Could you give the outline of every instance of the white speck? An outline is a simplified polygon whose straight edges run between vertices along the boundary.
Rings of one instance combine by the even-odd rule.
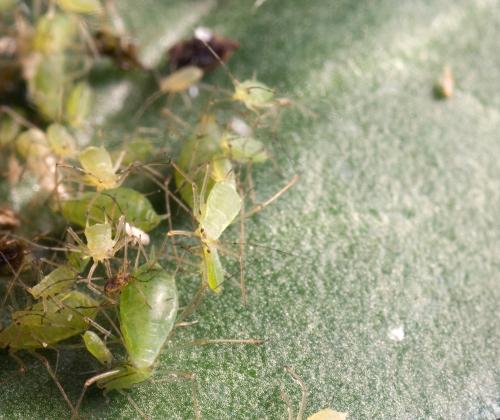
[[[188,93],[191,98],[196,98],[199,94],[199,89],[197,85],[193,85],[188,88]]]
[[[397,341],[398,342],[403,340],[405,336],[404,328],[402,325],[397,327],[389,329],[388,334],[387,334],[389,339],[393,341]]]
[[[230,124],[230,128],[237,134],[243,137],[250,137],[252,134],[252,130],[250,126],[243,120],[239,118],[235,117],[231,120]]]
[[[194,34],[196,38],[200,40],[205,42],[209,42],[212,38],[213,37],[213,33],[209,28],[200,26],[195,29]]]

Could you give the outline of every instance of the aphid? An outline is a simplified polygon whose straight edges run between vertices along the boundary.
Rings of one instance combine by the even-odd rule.
[[[242,203],[242,200],[237,191],[234,181],[222,179],[214,184],[205,200],[205,190],[207,183],[207,177],[206,175],[203,189],[198,197],[195,192],[193,196],[194,200],[193,206],[194,216],[198,223],[198,228],[194,233],[182,231],[169,231],[168,236],[180,235],[193,236],[200,238],[202,246],[202,273],[204,284],[208,285],[214,292],[220,292],[224,279],[224,272],[220,260],[217,247],[219,238],[224,231],[234,220],[240,211]],[[196,186],[194,183],[192,189],[197,190]]]
[[[44,348],[79,334],[87,329],[89,319],[94,319],[98,309],[98,302],[80,291],[74,290],[67,293],[58,294],[45,302],[36,303],[30,308],[21,311],[17,311],[12,314],[12,321],[5,329],[0,332],[0,348],[21,349],[31,349]]]
[[[122,180],[121,178],[117,173],[121,163],[120,159],[113,165],[110,155],[104,147],[98,147],[90,146],[82,151],[79,156],[80,162],[85,172],[83,179],[86,183],[95,187],[99,191],[117,188]]]
[[[27,290],[35,299],[45,298],[49,298],[69,289],[76,281],[78,273],[71,265],[63,265],[56,268],[51,272],[42,278],[40,282]]]
[[[46,55],[59,54],[63,52],[73,43],[77,33],[77,25],[75,20],[70,14],[54,13],[49,13],[38,18],[33,41],[33,46],[34,50]]]
[[[90,330],[87,330],[82,337],[87,350],[102,364],[108,366],[112,363],[113,357],[110,351],[102,339],[94,332]]]
[[[5,112],[0,114],[0,147],[6,147],[12,144],[15,139],[21,130],[21,124],[11,115]]]
[[[167,216],[161,216],[157,214],[147,197],[140,193],[130,188],[121,187],[116,189],[108,190],[101,192],[87,192],[82,194],[75,198],[69,198],[61,201],[61,211],[66,220],[82,227],[86,227],[88,219],[94,223],[103,223],[107,219],[112,223],[116,224],[123,215],[126,223],[139,229],[144,232],[148,232],[155,228]]]
[[[71,12],[84,14],[97,15],[102,13],[103,9],[99,0],[56,0],[57,5],[62,9],[68,12]]]
[[[195,66],[188,66],[176,71],[168,76],[164,78],[160,81],[160,91],[164,93],[176,93],[183,92],[200,81],[203,76],[203,71]]]
[[[454,90],[454,79],[450,67],[445,66],[443,70],[440,79],[436,83],[434,87],[434,95],[439,99],[447,99],[452,97]]]
[[[264,146],[261,142],[252,137],[235,136],[227,134],[221,138],[221,145],[227,157],[239,163],[262,163],[269,159],[269,155]]]
[[[93,377],[86,381],[77,405],[77,411],[87,388],[94,383],[107,391],[112,390],[127,389],[150,378],[153,373],[155,363],[174,325],[178,307],[178,297],[174,277],[157,264],[146,263],[134,271],[133,278],[121,291],[119,306],[120,329],[123,337],[123,343],[128,355],[127,363]]]
[[[89,85],[85,82],[79,82],[70,90],[65,104],[64,117],[68,124],[77,128],[83,126],[90,111],[92,104],[93,92]]]
[[[50,125],[47,129],[47,137],[48,143],[52,150],[55,155],[62,159],[69,158],[73,157],[76,153],[76,143],[73,137],[63,125],[54,123]]]
[[[346,420],[347,418],[347,414],[348,413],[335,411],[329,408],[327,408],[319,411],[313,414],[306,419],[309,420]]]
[[[266,85],[254,79],[241,82],[236,81],[233,99],[242,103],[251,111],[258,112],[262,109],[271,107],[273,104],[273,100],[275,95],[273,90]]]
[[[138,57],[138,51],[137,44],[131,40],[130,40],[118,35],[107,29],[101,29],[96,31],[93,36],[96,48],[99,54],[111,58],[116,65],[123,70],[138,69],[142,69],[144,68]]]
[[[195,66],[201,69],[205,72],[210,72],[219,66],[220,62],[214,55],[212,49],[222,62],[227,61],[235,50],[241,45],[238,42],[230,39],[217,36],[206,30],[198,30],[196,35],[198,36],[188,40],[182,41],[176,44],[169,49],[168,53],[170,60],[170,65],[173,70],[188,66]]]
[[[85,256],[92,259],[93,263],[89,271],[87,278],[87,283],[90,288],[95,291],[92,285],[92,275],[100,263],[104,264],[107,273],[110,278],[111,270],[109,261],[124,245],[126,241],[122,237],[122,233],[124,226],[124,218],[121,217],[117,227],[114,239],[112,237],[112,225],[108,222],[95,224],[87,226],[84,231],[87,244],[86,245],[71,228],[68,228],[68,233],[77,244],[75,252],[80,252]]]
[[[14,230],[20,226],[20,221],[15,211],[8,207],[2,207],[0,210],[0,230]]]

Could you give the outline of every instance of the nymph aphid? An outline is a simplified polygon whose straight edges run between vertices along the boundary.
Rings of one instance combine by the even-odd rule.
[[[108,277],[111,277],[111,270],[109,260],[125,245],[125,240],[122,235],[125,222],[124,217],[120,217],[114,239],[112,236],[112,225],[108,222],[89,225],[85,228],[84,233],[87,243],[85,244],[75,232],[70,228],[68,228],[68,233],[75,242],[77,246],[71,250],[82,253],[83,256],[92,259],[93,263],[89,271],[87,278],[87,283],[92,290],[97,291],[92,285],[92,277],[100,262],[104,265]]]

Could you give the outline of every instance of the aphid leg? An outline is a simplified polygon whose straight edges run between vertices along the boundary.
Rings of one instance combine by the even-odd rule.
[[[252,215],[259,212],[269,205],[277,199],[287,191],[299,180],[299,176],[295,174],[292,178],[285,186],[271,197],[262,203],[259,204],[252,209],[244,215],[245,219],[247,217],[253,216]]]
[[[287,407],[288,419],[289,420],[293,420],[294,416],[292,403],[289,397],[285,392],[283,388],[281,388],[280,392],[280,396],[281,398],[285,403]]]
[[[201,413],[200,406],[198,398],[198,384],[196,376],[194,373],[184,372],[171,372],[163,376],[163,378],[152,380],[153,383],[160,383],[173,380],[188,380],[191,384],[191,391],[193,403],[194,411],[194,418],[197,420],[201,419]]]
[[[304,414],[307,398],[308,393],[307,388],[304,382],[300,376],[289,366],[285,366],[285,370],[291,375],[295,382],[299,384],[302,393],[301,400],[299,407],[299,410],[296,419],[298,420],[302,420]]]
[[[128,393],[122,390],[118,390],[119,393],[127,398],[130,403],[141,417],[144,419],[149,419],[149,417],[140,409],[138,405],[132,398]]]
[[[191,302],[186,306],[182,312],[177,318],[177,322],[182,322],[187,318],[194,312],[201,302],[206,292],[208,285],[204,282],[199,288]],[[172,330],[171,336],[172,335],[175,330]]]
[[[215,345],[224,344],[235,345],[260,345],[265,343],[267,341],[264,339],[196,339],[191,342],[186,344],[185,346],[192,346]]]
[[[245,248],[244,244],[245,240],[245,219],[244,215],[245,213],[245,209],[244,198],[241,201],[241,207],[239,220],[240,224],[239,241],[239,254],[240,276],[240,281],[241,297],[243,305],[247,306],[248,302],[245,281]],[[238,188],[240,196],[243,197],[243,191],[240,184]]]
[[[23,373],[27,372],[27,368],[26,365],[22,359],[16,354],[15,350],[10,349],[9,352],[9,356],[18,364],[19,368],[19,372]]]
[[[173,231],[173,227],[171,215],[171,210],[169,192],[168,186],[172,177],[168,176],[164,181],[165,203],[167,215],[167,222],[169,231]],[[177,259],[179,256],[177,250],[176,242],[174,237],[171,237],[171,240],[174,257]],[[167,244],[167,239],[166,237],[160,249],[160,253],[163,253]]]
[[[68,405],[72,413],[72,417],[77,415],[75,408],[55,374],[50,365],[49,361],[43,356],[34,351],[30,351],[31,355],[39,360],[46,368],[49,374],[59,390],[64,399]]]
[[[81,393],[79,397],[73,413],[72,420],[79,418],[79,410],[87,389],[99,380],[108,378],[120,372],[119,368],[114,370],[108,371],[94,376],[85,381]]]

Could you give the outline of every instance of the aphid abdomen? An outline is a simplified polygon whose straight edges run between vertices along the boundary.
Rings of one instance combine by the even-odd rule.
[[[153,365],[174,325],[178,307],[178,297],[174,277],[157,264],[144,264],[133,275],[134,281],[130,282],[122,291],[120,299],[120,324],[126,349],[128,353],[130,363],[137,369],[146,369]]]
[[[241,198],[237,193],[236,188],[232,182],[223,181],[215,184],[210,193],[203,209],[200,224],[207,238],[211,240],[217,240],[225,229],[230,225],[241,209]]]

